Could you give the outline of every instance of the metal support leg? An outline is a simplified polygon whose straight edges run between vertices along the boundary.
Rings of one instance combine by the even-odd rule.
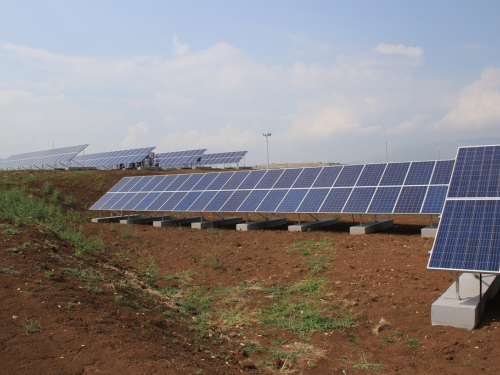
[[[457,300],[460,300],[460,295],[459,280],[459,276],[460,276],[459,272],[456,272],[456,296]]]

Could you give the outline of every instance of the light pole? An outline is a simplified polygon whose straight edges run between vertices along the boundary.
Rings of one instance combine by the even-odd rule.
[[[387,140],[385,140],[386,152],[386,162],[388,162],[388,151]]]
[[[266,137],[266,141],[267,155],[267,169],[269,169],[269,152],[268,143],[268,139],[271,135],[271,133],[263,133],[263,136]]]

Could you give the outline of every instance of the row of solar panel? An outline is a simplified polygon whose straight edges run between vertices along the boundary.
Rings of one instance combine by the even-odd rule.
[[[200,149],[198,150],[192,150],[176,152],[164,153],[157,153],[156,155],[159,159],[161,168],[183,168],[190,167],[194,165],[198,165],[199,160],[203,154],[207,149]]]
[[[3,161],[23,160],[36,158],[49,157],[57,155],[77,154],[89,145],[85,144],[87,145],[82,145],[59,148],[47,150],[24,153],[13,155],[11,155]]]
[[[95,160],[99,160],[104,161],[105,164],[107,160],[118,158],[124,158],[139,157],[141,162],[151,151],[153,151],[155,147],[150,147],[146,148],[135,149],[116,151],[99,153],[84,155],[80,155],[76,156],[73,160],[77,162],[90,162]]]
[[[500,146],[459,147],[447,198],[445,204],[427,268],[451,271],[464,272],[500,273]]]
[[[401,214],[420,213],[437,214],[441,212],[447,190],[447,186],[399,186],[393,187],[293,189],[235,190],[214,191],[142,192],[127,193],[115,192],[108,192],[89,209],[92,210],[129,211],[161,211],[206,212],[312,213],[365,213],[380,214],[397,213]]]
[[[63,166],[67,166],[67,163],[86,147],[88,145],[81,145],[79,146],[75,146],[50,150],[23,154],[13,155],[0,163],[0,169],[18,169],[27,168],[50,169]]]
[[[245,151],[241,151],[239,152],[220,153],[203,155],[201,160],[200,165],[206,165],[204,166],[213,165],[236,164],[240,163],[243,158],[247,152]]]

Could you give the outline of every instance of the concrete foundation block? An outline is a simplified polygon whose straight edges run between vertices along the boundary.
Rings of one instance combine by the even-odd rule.
[[[437,225],[432,225],[434,226],[429,226],[421,229],[421,236],[423,237],[430,238],[434,238],[436,237],[437,229]]]
[[[432,325],[446,325],[473,330],[479,322],[482,314],[485,310],[488,301],[497,293],[500,286],[500,279],[495,275],[483,275],[482,280],[482,290],[481,307],[480,305],[479,292],[480,288],[479,283],[479,275],[468,273],[463,273],[459,279],[459,291],[460,299],[457,299],[456,286],[454,282],[447,291],[432,304],[431,311],[431,317]]]
[[[243,222],[243,219],[240,217],[231,217],[233,218],[229,218],[214,220],[208,221],[194,222],[191,224],[191,228],[196,229],[202,229],[214,227],[226,226],[236,224]]]
[[[303,232],[311,230],[325,227],[334,225],[337,221],[336,219],[322,219],[312,222],[307,222],[299,224],[290,225],[288,228],[288,231],[293,232]]]
[[[241,231],[256,230],[260,229],[269,228],[285,225],[288,221],[284,218],[270,218],[272,219],[251,222],[247,223],[241,223],[236,225],[236,229]]]
[[[168,216],[159,216],[155,217],[143,217],[126,219],[120,220],[120,224],[150,224],[154,222],[165,220],[171,218]]]
[[[93,218],[92,217],[91,222],[96,223],[117,223],[125,219],[135,219],[140,218],[140,215],[129,215],[125,216],[115,216],[111,217]]]
[[[393,226],[393,219],[378,219],[375,221],[358,225],[350,227],[350,234],[353,235],[364,234],[368,234],[387,229]]]
[[[203,217],[201,216],[193,216],[195,217],[181,218],[177,219],[173,219],[158,221],[153,222],[153,226],[158,227],[166,227],[177,226],[181,225],[190,224],[194,222],[198,222],[203,221]]]

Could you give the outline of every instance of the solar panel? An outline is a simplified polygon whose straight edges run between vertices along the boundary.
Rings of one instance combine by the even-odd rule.
[[[234,152],[230,152],[207,154],[203,154],[199,163],[202,166],[208,166],[227,165],[234,164],[238,165],[244,157],[248,151],[236,151]]]
[[[367,164],[364,169],[362,173],[355,186],[378,186],[380,180],[386,168],[387,164]]]
[[[354,165],[350,166],[346,166],[343,168],[334,185],[336,187],[342,187],[355,186],[356,183],[364,166],[362,165]]]
[[[327,196],[324,201],[319,211],[320,212],[327,212],[338,213],[342,212],[342,210],[353,188],[332,188]]]
[[[199,166],[203,155],[206,149],[199,149],[197,150],[189,150],[172,152],[162,153],[157,153],[156,156],[159,160],[160,167],[169,169],[172,168],[190,168],[194,166]]]
[[[465,147],[459,148],[453,171],[448,193],[429,261],[428,268],[461,272],[471,272],[500,273],[500,146],[480,146],[478,147]]]
[[[363,187],[361,188],[354,188],[344,208],[343,207],[343,212],[350,213],[365,213],[371,201],[373,196],[376,189],[375,187]]]
[[[201,212],[203,212],[204,209],[217,193],[216,191],[205,191],[201,193],[201,195],[193,202],[194,203],[190,206],[188,211]]]
[[[322,169],[323,168],[304,168],[301,173],[298,177],[293,186],[293,188],[307,188],[311,187],[318,176]]]
[[[287,213],[291,213],[295,212],[307,193],[308,193],[308,189],[296,189],[290,190],[288,192],[279,205],[276,209],[276,212]]]
[[[323,169],[318,176],[313,185],[313,187],[332,187],[334,184],[343,167],[337,166],[333,167],[324,167]]]
[[[439,214],[443,212],[443,208],[447,193],[449,187],[445,186],[433,186],[431,185],[428,190],[423,207],[422,208],[421,213],[435,214]]]
[[[297,208],[296,212],[303,213],[314,213],[318,212],[323,202],[330,190],[331,189],[322,188],[320,189],[310,189],[306,196],[304,198],[300,206]]]
[[[257,170],[259,171],[254,171],[250,172],[243,182],[241,184],[238,189],[253,189],[259,182],[266,173],[266,171],[264,170]]]
[[[280,177],[279,179],[274,186],[275,189],[286,188],[291,188],[294,183],[303,169],[286,169]]]
[[[239,212],[254,212],[261,203],[267,194],[268,194],[269,190],[253,190],[248,196],[240,206],[237,210]]]
[[[401,190],[401,187],[379,187],[376,192],[369,208],[367,211],[368,213],[383,214],[388,213],[392,213]]]
[[[454,160],[447,160],[443,161],[437,161],[431,181],[431,185],[440,185],[449,184],[451,179],[451,175],[454,167]]]
[[[12,155],[0,162],[0,169],[8,170],[21,169],[50,169],[70,167],[72,162],[77,156],[77,154],[84,150],[89,144],[60,148],[56,148],[49,150],[38,151]]]
[[[269,189],[273,187],[276,182],[280,177],[283,174],[284,170],[278,169],[276,170],[268,170],[266,173],[255,187],[257,189]]]
[[[229,198],[221,209],[221,211],[226,212],[236,212],[238,208],[248,196],[249,195],[251,191],[249,190],[236,190],[233,195]]]
[[[102,169],[116,169],[123,165],[123,166],[140,164],[156,147],[147,147],[145,148],[141,148],[117,151],[103,152],[76,156],[73,160],[77,166],[84,167]]]
[[[402,185],[406,177],[410,164],[411,163],[389,163],[381,180],[380,185],[384,186],[395,185]]]
[[[281,190],[270,190],[269,192],[263,200],[256,210],[258,212],[274,212],[277,210],[276,209],[283,199],[287,192],[288,191],[283,189]]]
[[[429,184],[435,165],[435,161],[428,161],[426,162],[412,162],[412,163],[405,181],[405,185],[425,185]]]
[[[393,213],[420,213],[425,195],[427,191],[427,186],[403,186],[401,193]]]

